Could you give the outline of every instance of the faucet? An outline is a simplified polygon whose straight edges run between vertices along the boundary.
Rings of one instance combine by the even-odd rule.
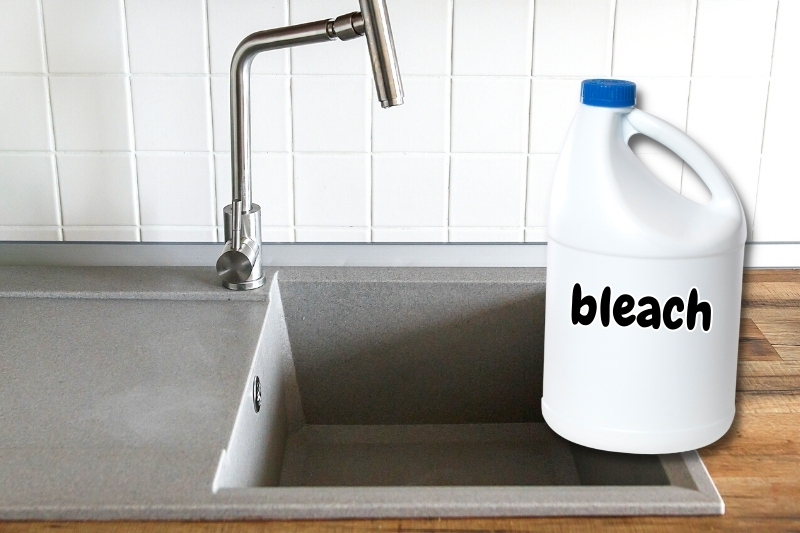
[[[233,290],[248,290],[263,286],[266,281],[263,271],[261,252],[261,219],[260,206],[252,202],[250,147],[250,67],[255,56],[261,52],[308,44],[339,40],[345,41],[366,35],[378,98],[383,109],[403,104],[403,92],[385,0],[359,0],[361,12],[353,12],[336,18],[256,32],[245,38],[238,46],[233,55],[230,74],[231,92],[231,123],[232,203],[223,209],[226,244],[216,264],[216,268],[224,287]]]

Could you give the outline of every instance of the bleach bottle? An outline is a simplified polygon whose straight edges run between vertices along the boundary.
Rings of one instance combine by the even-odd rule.
[[[635,107],[635,83],[618,80],[584,80],[580,105],[568,132],[556,168],[549,204],[545,344],[542,409],[545,420],[556,433],[573,442],[600,450],[645,454],[677,453],[708,445],[724,435],[733,421],[746,221],[741,204],[726,175],[694,140],[671,125]],[[683,197],[663,184],[636,158],[627,141],[638,132],[669,148],[695,170],[710,191],[711,201],[703,205]]]

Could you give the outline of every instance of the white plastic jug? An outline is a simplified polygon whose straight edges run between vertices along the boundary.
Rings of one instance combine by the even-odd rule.
[[[708,445],[724,435],[733,421],[746,221],[741,204],[726,175],[697,143],[677,128],[635,107],[635,83],[618,80],[585,80],[582,85],[581,104],[566,137],[556,168],[549,205],[544,373],[542,408],[545,420],[553,430],[570,441],[593,448],[617,452],[655,454],[681,452]],[[630,138],[640,132],[669,148],[695,170],[712,194],[705,206],[681,196],[659,181],[640,161],[627,145]]]

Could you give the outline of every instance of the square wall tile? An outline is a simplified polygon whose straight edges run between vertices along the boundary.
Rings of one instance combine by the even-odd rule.
[[[445,227],[411,227],[409,228],[372,228],[372,242],[406,242],[410,243],[421,242],[448,242],[448,229]]]
[[[291,53],[291,68],[293,74],[364,74],[371,73],[366,42],[362,39],[354,39],[349,41],[342,41],[328,42],[292,48]],[[290,8],[290,24],[297,24],[329,18],[335,18],[344,14],[360,10],[358,0],[327,0],[323,2],[316,0],[289,0]]]
[[[166,2],[159,0],[126,0],[125,5],[127,21],[128,41],[131,71],[135,73],[208,73],[206,31],[206,10],[204,0],[173,0]]]
[[[777,78],[770,82],[764,133],[763,152],[767,154],[795,154],[800,143],[800,100],[797,93],[797,79]]]
[[[50,120],[47,97],[46,84],[47,80],[43,77],[30,77],[2,76],[0,80],[0,150],[52,150],[52,144],[50,138]]]
[[[143,226],[141,229],[141,241],[146,242],[217,242],[217,234],[216,227],[174,226]]]
[[[299,226],[368,226],[370,222],[370,156],[365,154],[329,155],[298,154],[294,159],[295,207],[295,223]],[[298,227],[297,240],[302,240]]]
[[[697,16],[694,45],[693,76],[768,76],[770,72],[777,6],[777,0],[698,0]]]
[[[529,156],[528,161],[527,191],[525,225],[543,227],[547,226],[547,218],[551,187],[558,158],[556,154],[538,154]]]
[[[532,243],[546,243],[548,240],[547,228],[544,226],[537,226],[535,227],[529,227],[525,228],[525,242]]]
[[[556,80],[534,79],[532,85],[530,121],[530,153],[560,153],[565,137],[580,103],[580,90],[581,80]]]
[[[369,116],[371,101],[371,79],[364,76],[305,76],[292,79],[292,109],[294,144],[294,151],[359,152],[368,151],[370,146],[369,131]]]
[[[478,243],[501,242],[523,242],[524,232],[524,228],[463,228],[451,227],[449,230],[449,242],[471,242]]]
[[[295,242],[295,230],[291,227],[262,226],[262,242],[280,243]]]
[[[288,77],[251,77],[251,151],[290,151],[291,130],[290,117],[290,94]],[[214,150],[219,151],[231,151],[230,94],[229,77],[216,77],[211,78],[214,139]]]
[[[214,208],[214,190],[213,163],[211,154],[138,154],[137,159],[139,195],[141,218],[141,225],[162,226],[211,226],[215,225]]]
[[[70,77],[50,77],[50,89],[56,147],[60,151],[79,150],[83,151],[104,150],[114,150],[125,151],[133,149],[130,110],[131,102],[128,81],[125,77]]]
[[[616,4],[614,38],[613,76],[690,76],[696,9],[696,0],[618,0]]]
[[[764,126],[768,84],[767,79],[742,78],[733,80],[722,78],[707,78],[692,80],[688,116],[688,134],[700,144],[714,159],[724,153],[733,153],[748,156],[760,154]]]
[[[447,154],[382,154],[373,156],[372,169],[372,221],[373,226],[445,226],[447,222],[447,191],[449,167],[449,159]]]
[[[452,156],[450,177],[450,207],[449,226],[524,226],[524,217],[527,161],[526,155],[506,154],[501,155],[487,154],[466,154]]]
[[[57,185],[54,157],[48,153],[26,154],[0,154],[0,226],[20,225],[24,226],[60,225]]]
[[[485,0],[454,0],[453,35],[453,75],[530,75],[534,10],[534,0],[494,0],[488,5]],[[491,34],[486,37],[487,30]],[[492,36],[491,32],[498,32]]]
[[[452,0],[388,0],[387,4],[398,62],[402,75],[450,75],[452,35],[451,27],[452,17]]]
[[[451,148],[452,152],[526,152],[529,119],[530,83],[528,79],[489,77],[473,78],[453,78]]]
[[[295,231],[297,242],[370,242],[370,229],[367,227],[297,227]]]
[[[1,8],[3,15],[0,19],[0,72],[44,73],[43,37],[41,29],[40,16],[40,3],[28,0],[4,0]]]
[[[260,0],[208,0],[208,23],[211,71],[217,74],[229,74],[233,53],[240,42],[247,36],[257,31],[288,25],[288,11],[287,0],[274,0],[267,2]],[[263,73],[284,74],[289,72],[289,50],[285,49],[272,51],[260,54],[253,60],[252,73]]]
[[[537,76],[601,76],[610,74],[611,56],[613,0],[536,0],[535,25],[533,43],[533,74]]]
[[[796,1],[783,1],[779,3],[774,42],[771,73],[772,77],[800,77],[800,32],[797,31],[800,26],[800,2]]]
[[[139,227],[110,226],[112,227],[92,226],[65,226],[63,229],[64,240],[76,242],[89,242],[93,241],[104,242],[135,242],[140,241]]]
[[[137,150],[146,150],[207,151],[211,149],[211,109],[208,80],[203,77],[162,77],[134,76],[131,80],[133,99],[133,111]]]
[[[683,162],[679,157],[667,149],[662,147],[662,153],[654,152],[636,154],[645,167],[649,170],[663,183],[678,194],[681,190]]]
[[[403,105],[382,110],[378,98],[373,98],[372,127],[372,149],[376,152],[447,152],[449,148],[450,104],[450,80],[446,78],[427,78],[406,77],[402,80],[407,94],[412,96],[406,98]]]
[[[127,65],[124,41],[125,37],[123,5],[123,0],[42,0],[49,71],[57,73],[123,73],[127,71]]]
[[[794,157],[788,154],[767,154],[762,158],[754,225],[754,240],[762,242],[777,241],[800,241],[800,211],[797,207],[797,200],[800,196],[800,173]]]
[[[291,226],[293,222],[293,196],[292,159],[290,154],[252,154],[252,201],[261,207],[262,226]],[[216,215],[217,224],[223,227],[224,221],[221,209],[232,203],[231,159],[228,154],[220,154],[215,156],[216,166],[216,198],[217,202]]]
[[[114,154],[106,153],[78,154],[68,154],[62,153],[57,156],[62,215],[64,225],[89,226],[138,225],[138,203],[135,174],[134,157],[132,153]]]
[[[0,241],[62,241],[61,229],[57,226],[0,226]]]

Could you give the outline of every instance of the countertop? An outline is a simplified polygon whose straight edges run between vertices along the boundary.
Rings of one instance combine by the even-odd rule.
[[[202,531],[261,531],[265,526],[277,530],[336,530],[349,529],[429,530],[433,529],[454,530],[563,530],[590,529],[595,531],[618,530],[654,531],[671,530],[796,530],[800,528],[800,270],[759,270],[745,272],[736,417],[733,427],[722,440],[699,451],[726,503],[725,516],[680,518],[668,517],[503,519],[456,519],[424,520],[416,519],[270,522],[220,522],[202,524]],[[9,522],[0,525],[0,531],[49,531],[55,528],[70,531],[196,531],[201,527],[198,523],[164,522],[97,522],[91,523]]]

